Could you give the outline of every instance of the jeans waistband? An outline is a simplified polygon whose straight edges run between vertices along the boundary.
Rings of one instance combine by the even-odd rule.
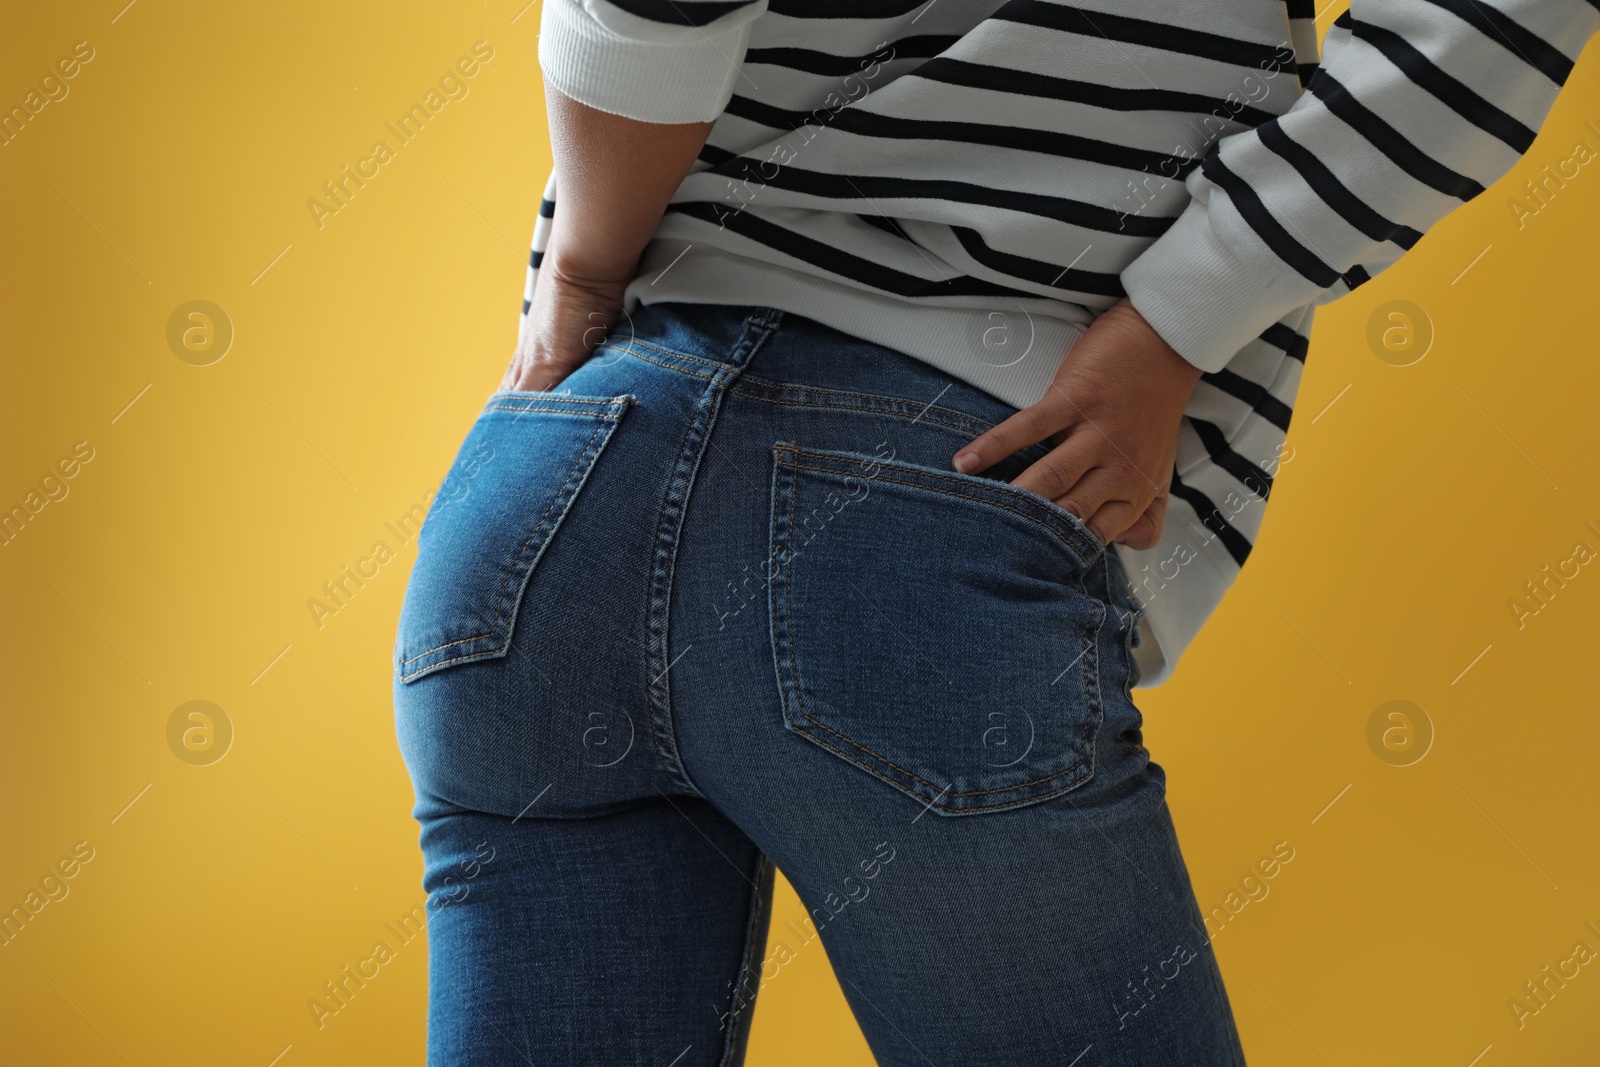
[[[722,304],[694,304],[692,314],[673,314],[684,310],[683,305],[675,303],[641,304],[625,312],[610,332],[607,345],[638,344],[665,354],[686,357],[691,364],[701,364],[700,371],[710,376],[720,368],[744,367],[759,340],[783,323],[785,314],[782,310],[766,306]],[[696,371],[693,365],[680,368]]]

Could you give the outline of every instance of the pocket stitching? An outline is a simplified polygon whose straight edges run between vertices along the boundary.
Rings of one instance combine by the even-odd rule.
[[[975,437],[992,428],[996,424],[962,410],[891,396],[825,387],[819,385],[776,382],[745,373],[730,391],[750,398],[780,405],[827,409],[854,413],[910,417]],[[813,394],[846,397],[864,402],[854,406],[841,403],[829,403],[826,396],[808,399]],[[923,417],[931,412],[950,417],[949,421],[941,422]],[[910,414],[911,408],[919,409],[916,416]],[[786,396],[798,399],[779,399]]]
[[[566,496],[574,478],[586,464],[597,438],[610,422],[614,426],[622,417],[621,413],[605,413],[559,408],[508,407],[490,404],[488,410],[543,411],[591,418],[597,421],[590,437],[580,451],[560,488],[550,501],[519,550],[497,593],[495,614],[486,632],[448,641],[399,659],[399,666],[402,680],[410,680],[405,671],[406,666],[443,649],[495,636],[501,616],[504,612],[506,593],[518,566],[532,544],[540,538],[540,533],[552,511]],[[460,661],[482,658],[484,654],[475,652],[446,659],[428,665],[427,669],[432,671]],[[574,403],[614,406],[617,402],[631,403],[620,397],[607,399],[572,397]],[[576,497],[568,498],[562,512],[563,517],[574,501]],[[548,533],[543,539],[547,545],[552,537]]]
[[[923,477],[939,479],[1015,497],[1024,494],[1022,499],[1036,507],[1046,506],[1054,510],[1048,513],[1065,523],[1074,535],[1082,536],[1099,546],[1099,551],[1090,553],[1090,558],[1097,558],[1109,548],[1098,541],[1079,517],[1040,495],[1002,481],[953,472],[948,473],[879,457],[866,457],[881,465]],[[1009,504],[942,487],[893,478],[884,478],[889,481],[942,494],[966,498],[1011,512],[1026,520],[1047,530],[1072,551],[1082,565],[1088,567],[1091,563],[1071,540],[1047,520]],[[826,452],[803,449],[793,445],[779,443],[775,448],[801,455],[832,459],[837,456]],[[814,470],[824,473],[840,473],[829,468],[800,464],[797,458],[789,463],[793,468]]]
[[[670,348],[659,344],[644,340],[634,336],[625,341],[611,342],[606,342],[604,346],[620,347],[625,350],[629,347],[635,345],[649,349],[660,354],[686,360],[717,369],[723,369],[726,365],[706,358]]]
[[[642,342],[634,341],[624,346],[619,346],[616,350],[627,356],[685,375],[708,381],[714,380],[714,375],[701,373],[682,366],[676,365],[646,356],[634,346],[642,344]],[[672,355],[680,355],[676,353],[664,353]]]
[[[516,567],[526,554],[528,549],[539,536],[541,530],[552,511],[565,495],[574,477],[593,446],[595,438],[603,427],[597,424],[590,437],[576,459],[561,487],[552,498],[520,549],[496,596],[496,610],[487,632],[443,643],[401,660],[403,666],[433,652],[456,645],[494,636],[504,607],[506,588],[512,580]]]
[[[854,413],[866,413],[901,418],[906,418],[973,438],[993,425],[974,421],[981,429],[973,429],[969,426],[955,424],[937,419],[911,415],[907,412],[870,408],[859,408],[843,405],[778,399],[772,396],[761,395],[755,391],[734,386],[729,389],[731,393],[762,402],[786,406],[800,407]],[[743,376],[740,381],[753,381],[749,376]],[[948,411],[953,409],[939,409]]]
[[[868,415],[879,415],[900,418],[948,430],[972,439],[995,427],[1000,421],[976,415],[966,410],[914,401],[908,398],[827,387],[811,384],[776,382],[745,373],[741,375],[738,383],[730,388],[729,392],[767,403]],[[1015,450],[1014,455],[1043,458],[1053,447],[1041,441]],[[826,394],[859,400],[860,404],[829,403],[826,398],[786,400],[779,396],[809,397],[815,394]],[[925,417],[931,412],[943,413],[951,418],[946,421]]]
[[[1086,713],[1079,739],[1081,755],[1069,768],[1032,780],[983,790],[953,791],[944,786],[931,805],[954,812],[995,810],[1037,802],[1071,790],[1092,776],[1094,749],[1090,729],[1098,726],[1102,716],[1097,701],[1090,701],[1088,681],[1092,666],[1096,695],[1099,687],[1098,626],[1094,634],[1085,634],[1084,668]],[[792,691],[799,711],[806,721],[912,779],[933,789],[936,785],[810,715],[806,708],[794,641],[792,597],[795,583],[791,574],[796,554],[790,554],[782,569],[785,597],[783,627],[788,632],[787,649],[781,656],[783,671],[793,683],[783,688]],[[980,796],[1022,789],[1075,772],[1088,761],[1089,770],[1059,789],[1006,803],[953,810],[936,803],[944,797]],[[803,469],[836,474],[840,472],[791,461],[779,464],[779,470],[788,469],[783,488],[789,497],[789,511],[784,533],[786,548],[795,528],[794,511],[797,498],[797,472]],[[842,749],[809,732],[801,731],[814,741],[876,777],[888,781],[879,770],[861,762]],[[1069,581],[1075,590],[1088,599],[1080,577],[1074,574]],[[934,492],[986,502],[980,498],[923,486]],[[775,450],[801,454],[808,450],[778,445]],[[915,483],[886,478],[893,483],[919,488]],[[1041,525],[1046,525],[1030,516],[1023,516]]]
[[[563,407],[539,407],[496,404],[489,404],[484,410],[503,410],[519,412],[547,412],[600,419],[615,420],[621,417],[608,413],[594,412],[568,409]],[[596,401],[580,400],[575,402],[602,404],[609,406],[616,401]]]
[[[1074,781],[1051,791],[993,805],[976,805],[965,808],[951,808],[935,803],[929,804],[939,810],[959,814],[1000,810],[1035,803],[1071,791],[1089,779],[1092,773],[1092,762],[1089,774],[1084,774]],[[845,751],[808,732],[806,736],[861,769],[887,782],[879,770],[855,758]],[[934,784],[927,782],[911,772],[899,767],[877,753],[857,744],[856,747],[913,778],[930,786]],[[1003,791],[998,789],[972,792],[954,792],[943,788],[936,800],[946,797],[979,795],[983,793]],[[1007,790],[1016,789],[1058,776],[1053,775],[1033,781],[1003,788]],[[1092,760],[1092,744],[1088,754],[1067,770],[1075,769],[1087,759]]]

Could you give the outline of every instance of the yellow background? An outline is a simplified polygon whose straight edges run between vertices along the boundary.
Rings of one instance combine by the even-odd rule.
[[[231,5],[108,2],[8,8],[0,38],[0,103],[9,108],[82,39],[96,54],[0,155],[4,234],[1,507],[20,502],[80,440],[95,454],[0,556],[4,610],[0,908],[10,911],[79,840],[94,857],[0,954],[0,1061],[23,1064],[326,1064],[422,1062],[426,948],[414,941],[319,1031],[306,1002],[421,900],[421,863],[391,717],[389,649],[413,550],[383,527],[425,498],[511,356],[531,227],[549,162],[536,55],[537,6],[399,3],[345,11],[293,0]],[[1143,694],[1150,747],[1170,774],[1170,799],[1203,909],[1217,906],[1283,840],[1296,854],[1215,939],[1252,1064],[1569,1064],[1594,1062],[1600,1045],[1600,963],[1589,963],[1520,1028],[1507,1002],[1600,928],[1600,733],[1594,698],[1600,564],[1589,563],[1520,628],[1508,602],[1582,541],[1600,550],[1594,330],[1600,163],[1590,163],[1520,226],[1507,201],[1539,168],[1600,144],[1600,70],[1585,58],[1528,156],[1511,176],[1442,224],[1399,266],[1320,314],[1279,484],[1259,548],[1171,684]],[[755,1065],[872,1062],[820,951],[813,945],[761,991],[749,1059]],[[482,38],[496,58],[320,229],[306,204]],[[225,359],[196,368],[168,349],[167,319],[189,299],[215,301],[237,331]],[[168,717],[194,698],[220,705],[237,733],[220,763],[188,766],[167,747]],[[1421,762],[1394,767],[1368,746],[1368,718],[1395,698],[1419,704],[1436,734]],[[1397,299],[1420,306],[1436,334],[1426,357],[1406,367],[1379,358],[1367,340],[1374,309]],[[319,629],[306,602],[382,538],[401,552]],[[773,938],[800,905],[781,881]]]

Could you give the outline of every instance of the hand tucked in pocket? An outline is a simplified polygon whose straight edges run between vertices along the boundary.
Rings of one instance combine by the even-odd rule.
[[[1038,493],[1079,516],[1103,543],[1120,542],[1141,550],[1158,544],[1166,508],[1182,413],[1202,372],[1169,347],[1126,298],[1098,317],[1065,358],[1046,396],[973,440],[953,456],[954,469],[968,473],[980,472],[1021,448],[1048,439],[1057,447],[1014,479],[1012,485]]]
[[[531,308],[511,362],[499,386],[501,390],[540,391],[552,389],[582,363],[606,337],[623,307],[623,293],[633,276],[630,271],[622,278],[600,279],[563,269],[563,263],[552,254],[546,256],[538,271]]]
[[[546,77],[545,98],[558,187],[549,244],[537,272],[532,303],[516,352],[503,380],[501,390],[549,391],[583,362],[603,340],[620,313],[626,286],[634,279],[641,253],[660,225],[666,205],[696,161],[713,125],[711,121],[676,123],[645,122],[594,108],[567,96]]]

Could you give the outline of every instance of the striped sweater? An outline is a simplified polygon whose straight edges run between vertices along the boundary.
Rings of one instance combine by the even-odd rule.
[[[1260,530],[1302,374],[1313,308],[1362,284],[1413,246],[1432,223],[1484,190],[1525,152],[1600,18],[1600,0],[1353,0],[1319,45],[1312,0],[544,0],[538,59],[552,85],[583,104],[651,123],[716,122],[696,164],[676,192],[627,293],[627,306],[671,300],[778,306],[927,361],[1019,408],[1043,398],[1064,355],[1096,315],[1126,295],[1160,335],[1203,374],[1184,413],[1162,541],[1147,551],[1117,545],[1143,613],[1137,650],[1143,687],[1161,684],[1239,573]],[[522,310],[525,321],[556,203],[552,174],[534,235]]]

